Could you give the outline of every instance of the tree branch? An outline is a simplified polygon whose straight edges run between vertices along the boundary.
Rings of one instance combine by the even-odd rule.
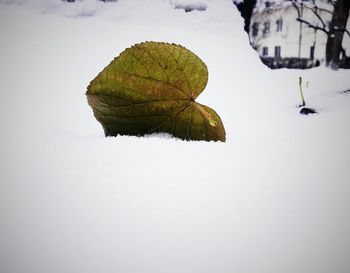
[[[297,12],[298,16],[296,20],[307,25],[308,27],[313,28],[316,30],[319,30],[329,35],[330,31],[331,30],[327,30],[327,27],[324,21],[320,15],[319,12],[320,11],[326,12],[330,14],[334,14],[332,12],[328,10],[323,8],[319,8],[315,2],[315,0],[308,0],[310,1],[304,0],[307,3],[311,2],[313,6],[311,7],[307,5],[303,4],[304,9],[305,8],[313,12],[313,14],[317,17],[318,21],[322,24],[322,27],[319,26],[311,23],[304,19],[302,19],[301,12],[299,7],[298,4],[302,4],[299,0],[288,0],[293,6]],[[348,29],[344,28],[342,29],[335,29],[332,31],[340,31],[346,33],[350,38],[350,32]]]
[[[322,18],[319,13],[319,11],[324,11],[329,13],[332,14],[332,12],[328,10],[319,8],[315,2],[314,0],[308,1],[306,0],[301,2],[297,0],[289,0],[292,4],[293,6],[296,10],[298,14],[298,16],[297,20],[301,22],[301,20],[306,23],[307,21],[303,19],[302,18],[301,12],[299,7],[298,4],[301,5],[303,5],[304,8],[310,10],[316,17],[323,27],[323,29],[326,29],[327,28],[326,24]],[[309,3],[311,2],[311,6],[306,4]],[[319,29],[319,27],[315,28],[318,29]],[[310,23],[309,26],[311,25]]]
[[[298,18],[300,18],[301,17],[301,13],[298,6],[297,5],[295,1],[291,0],[290,1],[296,10],[298,14]]]
[[[338,31],[346,33],[350,38],[350,31],[349,30],[344,28],[345,29],[342,29],[338,28],[340,29],[336,29],[333,31]]]
[[[326,25],[322,18],[321,17],[318,13],[317,11],[318,9],[317,5],[316,7],[315,5],[314,9],[311,9],[314,14],[319,20],[321,23],[324,29],[326,29]]]
[[[296,19],[296,20],[307,25],[309,27],[314,29],[319,30],[327,34],[328,36],[329,32],[330,31],[327,31],[324,27],[320,27],[316,25],[314,25],[307,21],[303,19],[299,18]]]

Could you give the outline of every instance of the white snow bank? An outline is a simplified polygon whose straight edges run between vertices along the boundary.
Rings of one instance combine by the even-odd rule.
[[[104,14],[112,9],[114,13],[117,7],[119,9],[117,2],[120,0],[112,1],[86,0],[77,0],[73,2],[58,0],[0,0],[0,3],[20,6],[24,6],[37,12],[55,14],[62,16],[79,18],[80,17],[85,17],[98,16]],[[153,10],[159,11],[159,5],[168,5],[176,9],[184,9],[187,13],[195,10],[200,11],[205,11],[212,0],[168,0],[156,1],[152,0],[147,2],[137,0],[131,1],[121,0],[123,3],[121,5],[128,4],[132,6],[134,11],[140,9],[147,8],[147,6],[155,4],[157,8]]]
[[[1,87],[0,114],[1,127],[0,142],[0,271],[8,273],[115,272],[122,273],[173,272],[308,273],[349,272],[350,216],[349,122],[350,94],[340,92],[349,89],[349,71],[341,70],[337,72],[321,68],[308,71],[288,70],[271,71],[262,65],[243,30],[243,21],[231,1],[212,1],[205,12],[185,12],[175,9],[166,1],[120,0],[96,16],[81,18],[62,16],[61,11],[45,14],[28,6],[0,5],[0,77]],[[113,58],[130,45],[146,40],[174,42],[184,45],[204,60],[209,70],[209,83],[197,101],[215,109],[223,120],[227,134],[227,143],[187,142],[162,136],[105,138],[101,127],[95,119],[84,95],[88,84]],[[316,108],[320,114],[302,117],[297,106],[300,102],[298,76],[310,82],[304,93],[308,106]]]
[[[212,1],[208,0],[170,0],[171,5],[176,9],[182,9],[186,12],[199,11],[204,11],[208,8],[208,4]]]
[[[58,0],[11,0],[13,1],[5,0],[0,0],[0,3],[10,4],[13,5],[24,6],[32,10],[45,14],[45,13],[56,14],[61,16],[74,17],[89,17],[98,15],[102,14],[107,9],[116,4],[116,2],[106,2],[95,0],[78,0],[74,2],[70,2]]]

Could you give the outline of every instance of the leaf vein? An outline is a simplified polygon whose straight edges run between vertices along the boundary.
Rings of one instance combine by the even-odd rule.
[[[180,67],[179,60],[182,54],[181,54],[183,50],[183,49],[181,46],[180,49],[179,57],[176,59],[174,55],[170,52],[169,51],[170,56],[174,59],[176,63],[179,68],[175,70],[175,71],[179,70],[183,76],[186,82],[192,96],[192,92],[193,94],[191,87],[189,83],[189,79],[188,78],[184,72],[183,69],[187,64],[188,60],[190,56],[188,53],[188,55],[184,65],[184,67]],[[174,72],[171,76],[174,76],[172,75],[176,72]]]
[[[139,78],[146,80],[148,80],[156,82],[173,88],[178,91],[179,91],[189,99],[190,99],[190,97],[180,89],[174,85],[170,83],[164,82],[157,79],[151,77],[147,77],[140,75],[128,72],[124,72],[124,74],[128,74],[127,75]]]

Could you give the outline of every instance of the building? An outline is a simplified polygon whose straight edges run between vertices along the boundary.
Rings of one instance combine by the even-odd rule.
[[[313,1],[299,1],[294,5],[289,0],[257,0],[256,6],[251,17],[249,36],[251,45],[258,53],[263,62],[271,68],[279,68],[283,67],[294,68],[308,68],[320,65],[325,59],[325,53],[327,38],[327,34],[321,30],[317,30],[297,20],[299,18],[313,25],[328,29],[332,18],[333,6],[329,0],[314,0],[318,10],[314,9]],[[343,45],[344,49],[350,49],[350,41],[348,36],[344,34]]]

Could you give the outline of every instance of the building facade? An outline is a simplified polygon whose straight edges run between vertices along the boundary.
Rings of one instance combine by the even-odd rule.
[[[320,30],[310,27],[306,23],[298,22],[298,18],[304,20],[312,25],[328,29],[332,18],[333,6],[329,0],[315,0],[315,4],[319,7],[315,10],[312,1],[299,1],[293,5],[291,1],[285,0],[277,0],[273,1],[265,0],[257,0],[251,19],[249,35],[251,45],[258,53],[263,62],[271,68],[279,68],[283,67],[294,68],[308,68],[320,65],[325,59],[325,55],[327,39],[327,34]],[[343,45],[345,50],[349,49],[350,39],[344,34]]]

